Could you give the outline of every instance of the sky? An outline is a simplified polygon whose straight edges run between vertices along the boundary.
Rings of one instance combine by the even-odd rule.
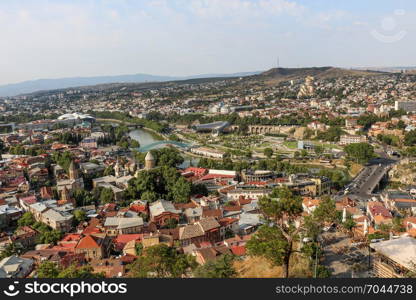
[[[415,48],[416,44],[416,1],[408,0],[196,0],[0,0],[0,85],[34,79],[145,73],[156,75],[177,76],[266,70],[277,66],[278,56],[280,67],[338,66],[343,67],[394,66],[416,66]]]

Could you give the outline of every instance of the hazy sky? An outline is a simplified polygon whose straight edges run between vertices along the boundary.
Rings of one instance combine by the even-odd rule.
[[[186,75],[263,70],[276,66],[279,55],[280,65],[286,67],[335,65],[347,67],[362,66],[393,66],[416,65],[415,47],[416,43],[416,0],[344,0],[126,0],[0,0],[0,84],[43,78],[48,78],[145,73],[160,75]]]

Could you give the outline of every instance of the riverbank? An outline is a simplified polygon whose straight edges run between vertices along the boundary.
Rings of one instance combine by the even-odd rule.
[[[120,124],[124,124],[127,126],[137,126],[138,124],[120,120],[116,119],[109,119],[97,118],[96,121],[101,122],[116,123]],[[150,132],[156,137],[158,141],[167,140],[168,140],[168,137],[165,135],[150,128],[144,127],[139,128],[142,130],[144,130]]]

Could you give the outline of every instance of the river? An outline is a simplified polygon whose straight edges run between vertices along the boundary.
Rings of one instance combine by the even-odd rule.
[[[149,131],[141,129],[138,129],[131,131],[129,134],[131,138],[139,142],[140,144],[140,146],[145,146],[162,140],[162,139],[153,134]]]
[[[130,132],[129,135],[132,139],[136,140],[140,143],[140,147],[145,147],[151,144],[162,141],[162,139],[153,134],[149,131],[142,129],[137,129]],[[185,155],[182,155],[185,159],[184,163],[177,167],[183,168],[187,168],[191,165],[197,166],[199,159],[197,158]],[[162,148],[166,146],[166,144],[162,144],[154,147],[153,149]]]

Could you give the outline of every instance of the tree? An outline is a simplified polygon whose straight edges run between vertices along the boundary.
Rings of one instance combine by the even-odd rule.
[[[62,238],[62,232],[58,230],[54,230],[47,225],[41,222],[37,222],[31,226],[41,234],[37,237],[37,243],[44,244],[54,244]]]
[[[373,146],[367,143],[352,143],[354,144],[347,145],[344,149],[348,156],[350,158],[354,160],[358,163],[366,163],[375,156],[374,154],[374,150]]]
[[[77,206],[81,207],[84,206],[94,204],[96,203],[98,199],[97,199],[89,192],[83,189],[77,189],[73,191],[72,197],[75,199]]]
[[[63,169],[67,172],[71,163],[73,160],[73,156],[71,152],[67,151],[63,152],[54,152],[52,156],[53,161],[60,165]]]
[[[191,191],[191,195],[200,195],[207,196],[209,192],[208,189],[205,184],[192,184]]]
[[[356,225],[356,224],[352,216],[353,215],[348,214],[345,222],[342,223],[342,225],[346,230],[351,231]]]
[[[109,165],[111,166],[106,167],[103,173],[104,176],[108,176],[113,175],[113,176],[115,175],[115,171],[113,167],[114,166]]]
[[[114,198],[114,194],[111,188],[104,188],[101,190],[100,197],[100,202],[103,203],[103,204],[112,202]]]
[[[404,145],[409,146],[414,146],[416,143],[416,130],[413,130],[406,133],[404,139]]]
[[[332,274],[331,270],[327,268],[328,267],[322,265],[318,265],[317,268],[316,277],[319,278],[330,278]]]
[[[368,234],[367,239],[367,240],[371,242],[372,240],[377,239],[388,239],[389,237],[389,233],[381,232],[374,232],[376,233]]]
[[[317,156],[321,156],[322,155],[324,151],[324,147],[320,145],[316,145],[314,149],[315,153]]]
[[[172,187],[169,192],[172,194],[173,201],[176,203],[186,203],[189,201],[189,197],[191,193],[191,183],[188,182],[184,177],[180,177]]]
[[[398,232],[402,232],[406,231],[406,230],[403,225],[403,218],[397,217],[397,216],[393,218],[392,229],[393,231]]]
[[[327,131],[321,132],[318,133],[316,139],[325,141],[330,142],[337,142],[340,140],[340,136],[345,133],[339,126],[332,126],[334,127],[330,127]]]
[[[193,273],[195,277],[200,278],[233,278],[237,276],[237,273],[233,265],[234,257],[226,254],[221,256],[215,260],[208,261],[206,264],[202,265],[195,269],[194,273]]]
[[[151,151],[156,161],[156,166],[176,167],[178,165],[184,162],[184,159],[181,154],[177,149],[171,147],[167,147],[165,148],[157,149]],[[144,155],[143,153],[143,163],[144,161],[145,153]]]
[[[136,140],[132,139],[130,141],[130,147],[133,148],[138,148],[140,147],[140,143]]]
[[[304,228],[303,220],[299,218],[303,211],[301,196],[296,196],[286,187],[282,188],[276,188],[269,197],[264,197],[260,199],[259,204],[261,211],[268,224],[263,226],[247,245],[247,247],[252,254],[261,255],[266,257],[274,263],[278,265],[282,265],[283,271],[283,277],[289,277],[289,269],[290,259],[294,250],[293,245],[294,240],[298,238],[299,234]]]
[[[273,155],[274,151],[273,153],[273,149],[269,148],[265,148],[264,151],[264,155],[268,158],[270,159]]]
[[[282,265],[285,254],[287,252],[288,244],[286,239],[282,236],[282,231],[275,226],[262,225],[246,244],[247,249],[249,254],[255,256],[262,256],[269,260],[272,264],[277,265]]]
[[[414,147],[408,147],[406,150],[405,149],[403,154],[409,157],[416,157],[416,147],[412,146]]]
[[[62,232],[57,230],[49,230],[41,233],[38,239],[39,242],[43,244],[56,244],[62,237]]]
[[[317,222],[322,223],[333,223],[338,221],[338,215],[337,213],[335,201],[333,200],[328,196],[324,196],[321,201],[319,205],[313,212],[313,217]]]
[[[17,223],[19,227],[25,226],[29,226],[33,225],[36,221],[32,213],[30,212],[26,212],[18,219]]]
[[[141,200],[145,200],[150,202],[154,202],[158,200],[158,197],[156,193],[152,191],[145,191],[141,196]]]
[[[247,151],[245,155],[247,159],[248,158],[252,158],[252,151],[248,150],[250,151]]]
[[[78,209],[73,212],[75,222],[78,224],[86,220],[86,215],[85,211]]]
[[[301,151],[301,157],[303,158],[307,157],[308,153],[307,150],[303,149]]]
[[[137,256],[141,256],[143,252],[143,244],[141,243],[136,243],[135,248],[136,254]]]
[[[78,267],[78,266],[74,264],[69,267],[61,270],[56,278],[69,278],[84,279],[88,279],[105,278],[105,275],[102,273],[95,273],[93,272],[93,268],[90,266],[86,266]]]
[[[20,255],[23,249],[21,245],[20,244],[10,243],[11,244],[7,244],[0,254],[0,260],[2,260],[4,258],[9,257],[13,255]]]
[[[162,244],[152,246],[144,249],[143,253],[131,266],[130,276],[138,278],[147,278],[151,277],[162,278],[169,277],[173,278],[185,276],[195,268],[197,264],[194,257],[189,255],[179,253],[175,248]]]
[[[150,170],[140,172],[137,178],[130,180],[129,185],[125,193],[126,198],[131,199],[136,199],[140,198],[144,200],[154,201],[161,198],[178,203],[184,203],[188,202],[192,191],[192,184],[179,174],[176,168],[165,166]]]
[[[399,122],[397,124],[397,128],[400,129],[405,129],[406,127],[406,125],[404,121],[403,120],[399,120]]]
[[[56,263],[51,261],[43,261],[39,266],[37,270],[37,277],[40,278],[57,278],[60,272],[60,270]]]

